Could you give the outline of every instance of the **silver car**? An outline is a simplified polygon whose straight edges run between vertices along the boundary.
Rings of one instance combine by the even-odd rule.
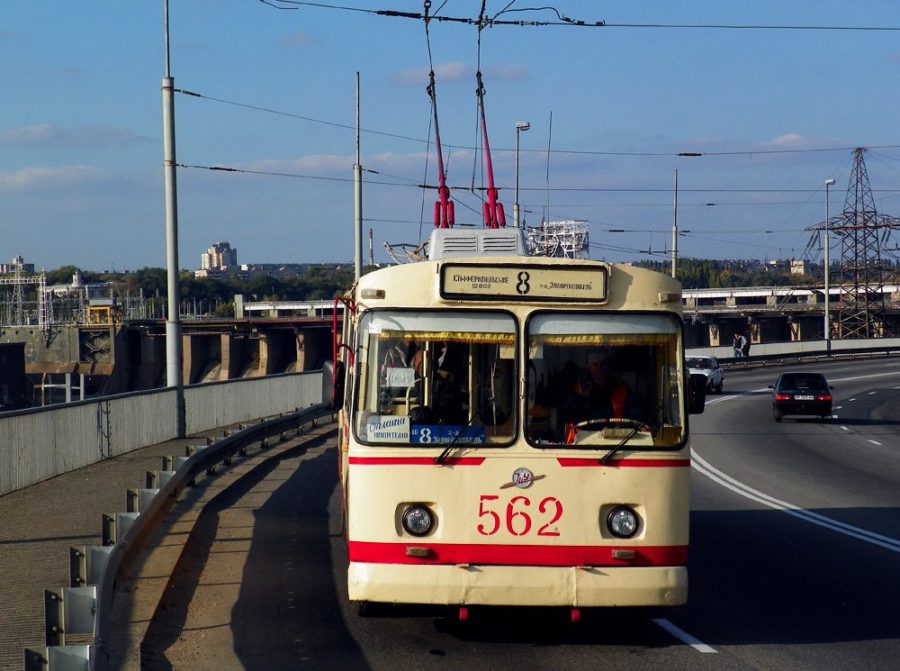
[[[686,362],[690,374],[702,374],[706,376],[707,380],[707,388],[710,392],[717,393],[721,393],[724,385],[724,372],[719,363],[716,357],[687,357]]]

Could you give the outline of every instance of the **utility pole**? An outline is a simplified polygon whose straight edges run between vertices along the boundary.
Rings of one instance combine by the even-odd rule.
[[[676,278],[678,250],[678,234],[677,217],[678,195],[678,169],[675,170],[674,187],[673,216],[672,239],[671,268],[671,274],[672,278]]]
[[[167,256],[168,313],[166,324],[166,346],[167,386],[176,390],[176,422],[177,436],[182,439],[186,434],[186,417],[182,367],[182,344],[179,299],[180,295],[178,257],[178,232],[174,97],[174,79],[170,75],[169,18],[169,1],[164,0],[165,64],[165,75],[162,80],[162,100],[164,156],[165,209]]]
[[[834,178],[829,178],[824,181],[825,189],[825,216],[824,230],[825,235],[824,244],[824,336],[826,344],[826,352],[830,354],[831,348],[830,305],[830,268],[829,207],[829,187],[835,184]]]
[[[355,216],[354,235],[354,258],[355,280],[359,280],[362,272],[362,170],[360,156],[360,77],[358,71],[356,77],[356,162],[354,166],[354,212]]]

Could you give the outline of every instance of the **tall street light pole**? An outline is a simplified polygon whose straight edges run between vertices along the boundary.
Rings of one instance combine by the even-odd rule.
[[[825,296],[824,311],[824,336],[826,344],[826,350],[830,355],[831,347],[830,295],[830,238],[829,234],[830,230],[829,217],[829,187],[835,184],[834,178],[829,178],[824,181],[825,189],[825,210],[826,214],[825,221],[824,260],[824,292]]]
[[[519,158],[520,132],[530,130],[530,122],[521,121],[516,123],[516,152],[515,159],[516,163],[515,168],[515,189],[514,212],[514,226],[518,229],[520,224],[519,207]]]
[[[676,168],[675,172],[673,210],[672,245],[671,272],[672,279],[676,277],[678,246],[677,240],[678,236],[677,219],[678,191],[678,171]]]
[[[362,169],[360,155],[360,76],[358,71],[356,77],[356,161],[353,167],[354,173],[354,280],[359,280],[362,274]]]
[[[169,2],[165,0],[164,5],[165,55],[165,72],[162,82],[162,97],[166,237],[167,255],[167,307],[168,311],[166,325],[166,376],[167,386],[176,390],[176,429],[178,438],[186,435],[186,416],[182,365],[183,351],[181,334],[178,247],[177,187],[176,170],[174,82],[170,70],[169,21]]]

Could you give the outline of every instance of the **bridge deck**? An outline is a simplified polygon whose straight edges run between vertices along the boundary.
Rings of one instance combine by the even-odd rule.
[[[0,563],[5,577],[0,583],[0,669],[22,669],[24,648],[39,648],[45,645],[43,626],[43,590],[67,586],[69,579],[69,550],[71,546],[102,544],[102,514],[124,511],[126,507],[126,489],[144,487],[145,471],[162,469],[162,456],[184,454],[185,446],[205,444],[206,436],[221,436],[221,430],[151,446],[71,472],[0,497]]]

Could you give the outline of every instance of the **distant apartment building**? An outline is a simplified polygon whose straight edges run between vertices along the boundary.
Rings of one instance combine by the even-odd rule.
[[[205,253],[201,254],[201,267],[199,271],[195,271],[195,276],[200,277],[220,276],[229,270],[235,270],[238,264],[237,259],[237,251],[227,242],[216,242],[213,246],[209,247]]]
[[[12,259],[11,263],[0,263],[0,274],[13,274],[17,272],[32,274],[35,272],[34,268],[34,264],[28,263],[24,263],[24,259],[20,256],[17,256]]]
[[[790,271],[791,275],[809,275],[809,267],[807,261],[802,259],[791,259],[790,264]]]

